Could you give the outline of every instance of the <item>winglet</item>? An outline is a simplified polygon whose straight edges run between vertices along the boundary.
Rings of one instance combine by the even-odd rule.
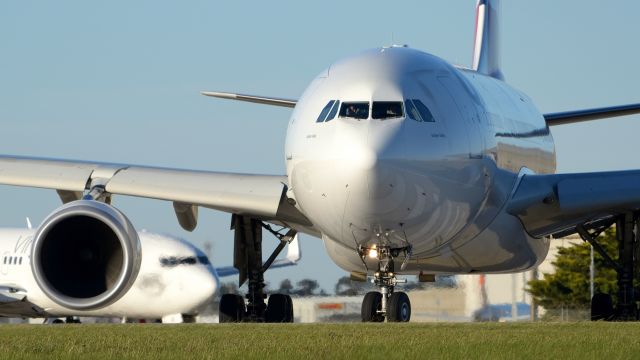
[[[32,224],[29,217],[26,217],[26,221],[27,227],[28,229],[32,229],[32,227],[33,229]]]
[[[478,0],[476,18],[476,29],[473,56],[472,69],[480,73],[502,80],[505,80],[501,70],[500,58],[499,27],[500,0]]]

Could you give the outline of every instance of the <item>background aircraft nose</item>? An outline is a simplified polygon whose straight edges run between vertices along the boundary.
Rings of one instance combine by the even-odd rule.
[[[189,282],[191,286],[189,290],[192,294],[192,298],[196,307],[199,307],[207,303],[213,296],[218,287],[219,281],[214,269],[210,266],[202,267],[190,277]]]

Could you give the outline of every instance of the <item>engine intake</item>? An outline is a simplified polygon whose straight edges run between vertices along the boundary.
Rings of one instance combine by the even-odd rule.
[[[46,218],[35,235],[32,251],[31,266],[36,282],[43,292],[59,305],[76,310],[89,310],[101,308],[109,305],[121,298],[129,289],[137,277],[141,261],[141,253],[140,242],[136,231],[124,214],[111,205],[91,200],[79,200],[68,203],[57,209]]]

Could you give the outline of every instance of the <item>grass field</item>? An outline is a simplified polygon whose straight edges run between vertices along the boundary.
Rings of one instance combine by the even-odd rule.
[[[149,324],[61,325],[0,325],[0,357],[13,359],[26,358],[215,358],[263,359],[268,358],[350,359],[355,358],[452,359],[625,359],[640,358],[640,324],[630,323],[513,323],[491,324],[305,324],[171,325]]]

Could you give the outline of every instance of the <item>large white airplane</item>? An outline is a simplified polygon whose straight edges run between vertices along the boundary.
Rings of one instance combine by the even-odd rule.
[[[53,318],[83,316],[132,318],[137,319],[160,319],[166,316],[177,314],[190,321],[209,303],[219,286],[219,277],[230,276],[238,273],[237,269],[230,267],[214,268],[205,253],[192,244],[178,237],[144,231],[134,232],[130,225],[127,230],[130,237],[139,239],[139,249],[129,249],[110,233],[105,224],[99,235],[87,236],[83,229],[62,225],[56,227],[55,233],[50,233],[41,250],[48,253],[41,263],[33,263],[31,259],[36,230],[30,228],[0,228],[0,316],[9,317]],[[286,258],[274,260],[273,267],[281,267],[295,265],[302,255],[296,239],[289,245]],[[73,303],[79,299],[87,300],[92,293],[104,293],[106,305],[79,309]],[[112,291],[119,286],[112,283],[123,280],[116,277],[118,268],[128,266],[138,274],[127,279],[126,289],[119,294]],[[38,286],[38,282],[46,282],[56,292],[48,295]],[[133,252],[137,258],[129,257],[125,252]],[[126,265],[122,263],[133,258],[133,263]],[[105,204],[91,203],[101,208]],[[118,215],[108,208],[112,215]]]
[[[286,243],[297,231],[322,238],[330,259],[357,279],[371,279],[381,290],[366,295],[362,307],[362,321],[409,321],[411,310],[407,294],[396,290],[397,275],[413,274],[427,282],[437,274],[502,273],[525,271],[544,260],[549,246],[548,235],[578,232],[603,253],[620,274],[618,302],[614,312],[619,319],[636,319],[634,253],[638,248],[633,231],[640,207],[640,171],[563,174],[554,175],[557,160],[550,126],[639,113],[640,104],[546,114],[542,114],[527,95],[505,83],[501,69],[498,37],[499,1],[478,0],[476,28],[472,68],[457,67],[434,55],[404,46],[379,47],[336,61],[314,79],[298,100],[208,91],[204,95],[293,108],[287,132],[284,157],[287,173],[279,176],[181,170],[131,165],[6,156],[0,158],[0,183],[54,189],[66,205],[50,214],[35,234],[32,256],[37,283],[42,292],[61,306],[86,310],[102,308],[114,294],[120,294],[138,275],[139,242],[129,235],[127,218],[108,203],[114,194],[172,201],[180,224],[186,231],[196,228],[199,207],[231,213],[235,239],[234,262],[242,283],[248,280],[247,301],[232,294],[221,298],[221,321],[291,321],[291,303],[285,296],[271,295],[265,303],[264,272],[270,267],[262,262],[262,233],[263,227]],[[49,234],[82,231],[86,239],[109,235],[122,248],[122,263],[112,268],[114,281],[105,288],[61,297],[58,284],[44,281],[57,241],[48,242]],[[594,235],[614,223],[618,228],[621,258],[616,263],[599,247]],[[608,298],[596,297],[591,307],[597,318],[611,315]]]

